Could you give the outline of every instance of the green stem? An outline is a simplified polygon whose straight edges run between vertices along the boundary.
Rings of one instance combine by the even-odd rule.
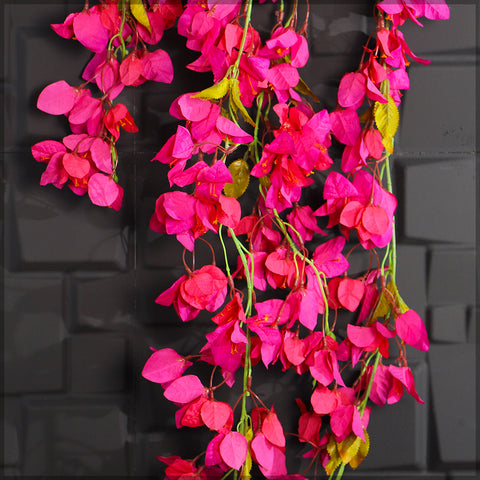
[[[239,65],[244,48],[248,31],[248,29],[251,19],[252,8],[253,0],[246,0],[247,9],[245,18],[244,29],[241,41],[239,48],[238,56],[232,70],[232,74],[230,78],[237,78],[238,76]]]
[[[343,462],[340,466],[336,476],[336,480],[342,479],[344,471],[346,464],[344,463]]]
[[[372,388],[373,382],[378,365],[381,357],[381,353],[377,350],[377,352],[375,356],[375,362],[373,366],[372,371],[367,388],[364,399],[363,399],[359,409],[360,416],[362,416],[366,407],[369,396]]]
[[[218,233],[222,247],[224,255],[226,268],[226,271],[229,278],[231,277],[231,273],[228,260],[227,253],[224,241],[223,239],[222,230],[223,225],[219,225],[219,229]]]
[[[119,4],[118,8],[122,13],[122,19],[120,28],[118,33],[111,38],[106,49],[110,50],[113,44],[114,38],[119,38],[120,43],[121,45],[122,59],[126,58],[127,52],[125,44],[123,37],[123,31],[126,19],[126,7],[125,0],[119,0]]]
[[[389,270],[394,283],[396,278],[396,264],[397,260],[396,249],[396,238],[395,217],[393,217],[392,222],[392,235],[391,246],[389,254]],[[387,184],[387,188],[388,192],[393,193],[393,187],[389,162],[390,156],[388,153],[385,160],[386,168]]]
[[[247,342],[245,354],[245,361],[243,375],[243,383],[241,409],[240,419],[237,425],[237,430],[246,437],[249,426],[248,422],[249,417],[246,404],[248,395],[250,395],[249,390],[252,372],[251,357],[251,349],[250,332],[248,327],[246,331]],[[245,309],[245,314],[247,318],[250,317],[253,303],[253,284],[254,264],[253,259],[250,255],[251,263],[251,271],[248,267],[248,262],[244,252],[245,248],[237,238],[232,228],[228,228],[234,242],[243,265],[246,279],[248,292],[247,305]],[[238,480],[238,471],[234,471],[234,479]]]
[[[328,300],[325,292],[324,283],[326,283],[326,278],[322,282],[321,274],[312,260],[304,256],[298,248],[286,229],[285,223],[280,217],[276,209],[273,210],[273,211],[278,223],[279,228],[281,229],[282,233],[287,240],[291,249],[295,255],[297,255],[301,257],[303,261],[312,267],[317,278],[318,283],[321,291],[325,309],[324,316],[324,321],[323,326],[324,330],[324,334],[330,336],[335,339],[335,335],[330,329],[328,320],[329,312]]]

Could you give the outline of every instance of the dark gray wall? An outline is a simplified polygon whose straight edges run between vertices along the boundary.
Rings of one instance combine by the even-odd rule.
[[[167,113],[171,101],[182,92],[199,89],[198,75],[186,72],[184,65],[196,57],[173,32],[168,32],[162,45],[172,56],[177,77],[173,86],[149,84],[122,94],[141,130],[137,135],[122,134],[120,153],[120,179],[127,191],[121,213],[93,206],[88,199],[38,184],[43,167],[30,156],[29,146],[43,139],[59,139],[67,133],[66,121],[35,110],[36,97],[46,84],[63,79],[75,85],[90,54],[76,42],[61,39],[48,27],[80,8],[78,2],[7,2],[3,3],[4,168],[5,225],[4,324],[4,440],[3,471],[6,476],[152,476],[163,471],[155,455],[184,455],[192,458],[204,448],[205,432],[174,429],[174,407],[163,398],[161,387],[143,380],[139,375],[151,347],[173,347],[184,354],[198,349],[209,323],[205,319],[182,325],[173,310],[154,304],[155,297],[182,274],[181,249],[175,240],[147,230],[156,197],[167,189],[165,166],[149,161],[177,125]],[[403,30],[413,51],[432,60],[431,66],[411,65],[411,90],[405,94],[395,156],[395,184],[399,202],[399,284],[403,298],[425,318],[433,345],[428,353],[408,352],[420,394],[427,402],[423,407],[407,396],[397,405],[373,409],[370,426],[371,452],[357,472],[345,474],[345,478],[421,478],[438,480],[476,478],[475,315],[475,129],[475,35],[478,30],[478,9],[473,1],[452,5],[450,22],[426,22],[423,30],[413,24]],[[314,2],[311,8],[311,60],[302,75],[327,108],[334,108],[337,84],[343,74],[356,68],[367,32],[372,29],[370,1],[352,2]],[[267,403],[278,402],[292,428],[296,420],[295,395],[305,385],[294,375],[283,377],[274,369],[260,381],[258,389]],[[291,473],[299,473],[306,464],[299,458],[303,450],[292,442],[288,459]],[[269,30],[272,7],[269,3],[254,19],[264,30]],[[199,77],[207,87],[209,76]]]

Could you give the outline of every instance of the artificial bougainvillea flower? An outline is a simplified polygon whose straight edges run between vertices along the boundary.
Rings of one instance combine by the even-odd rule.
[[[94,6],[87,11],[83,11],[74,17],[73,22],[73,32],[77,40],[88,49],[94,52],[101,52],[105,50],[110,38],[109,31],[104,26],[101,21],[99,6]]]
[[[290,308],[288,304],[282,300],[278,299],[272,299],[262,302],[257,302],[255,305],[258,314],[247,319],[248,328],[253,332],[257,334],[261,341],[260,346],[261,357],[265,367],[275,361],[279,354],[282,344],[282,336],[277,326],[282,325],[288,321],[290,317]]]
[[[122,187],[109,176],[105,175],[102,173],[95,173],[88,179],[88,194],[93,204],[100,206],[108,206],[118,211],[121,206],[124,192]]]
[[[78,91],[75,87],[71,87],[67,82],[60,80],[49,85],[43,89],[38,98],[37,103],[37,108],[47,113],[55,115],[67,114],[73,108],[78,92]]]
[[[152,160],[157,160],[163,163],[170,164],[171,166],[175,165],[178,161],[187,160],[192,157],[193,149],[193,142],[189,131],[184,127],[179,125],[175,134],[168,139],[161,149]]]
[[[153,52],[145,52],[141,59],[142,65],[142,76],[147,80],[155,81],[170,84],[173,80],[174,73],[171,58],[166,51],[158,49]]]
[[[345,243],[345,239],[342,237],[336,237],[318,246],[313,253],[312,258],[313,261],[318,270],[324,274],[328,278],[335,277],[344,273],[349,268],[349,263],[342,253]],[[311,267],[307,267],[308,271]]]
[[[272,406],[271,410],[264,408],[254,408],[251,415],[252,421],[252,428],[254,433],[254,437],[251,443],[251,448],[254,460],[257,462],[263,474],[268,478],[276,478],[282,475],[287,475],[285,456],[285,438],[282,426]]]
[[[337,442],[341,442],[352,432],[358,437],[360,437],[365,443],[365,431],[368,426],[371,407],[366,407],[362,416],[355,405],[340,405],[332,412],[330,422],[331,428]]]
[[[309,205],[301,206],[295,203],[293,210],[286,216],[289,223],[295,230],[290,229],[292,237],[295,241],[302,243],[311,240],[313,237],[314,233],[326,234],[323,230],[319,228],[316,220],[313,214],[313,211]]]
[[[330,114],[331,131],[336,138],[342,143],[346,145],[354,145],[360,133],[361,129],[359,119],[356,111],[353,107],[342,109],[338,108],[331,113]]]
[[[109,110],[105,116],[105,121],[104,119],[105,126],[115,139],[117,141],[120,135],[120,127],[122,127],[125,131],[130,132],[138,132],[138,127],[136,126],[133,118],[125,105],[119,103]]]
[[[351,343],[366,352],[375,351],[377,348],[384,358],[389,358],[389,345],[388,340],[396,335],[395,330],[389,330],[386,326],[379,322],[375,322],[372,326],[356,326],[349,324],[347,327],[347,336]]]
[[[196,466],[195,461],[191,460],[190,461],[182,459],[178,456],[165,457],[157,456],[157,459],[168,465],[165,470],[166,480],[182,480],[186,479],[197,480],[220,480],[224,473],[224,471],[214,466]]]
[[[419,25],[423,26],[416,18],[424,16],[427,18],[433,20],[444,20],[450,18],[450,11],[444,0],[425,0],[421,2],[398,0],[384,0],[378,3],[377,8],[390,16],[395,27],[401,26],[408,19],[410,19]]]
[[[142,373],[143,377],[153,382],[157,383],[166,384],[182,376],[184,372],[192,363],[179,354],[174,350],[170,348],[166,348],[154,351],[145,364]]]
[[[299,34],[291,28],[277,27],[266,42],[265,45],[259,52],[259,56],[271,59],[289,58],[291,65],[296,68],[301,68],[307,63],[309,55],[307,42],[305,37]]]
[[[165,390],[164,395],[167,399],[177,404],[186,404],[191,402],[201,396],[206,395],[207,391],[198,377],[194,375],[186,375],[178,378],[169,383]]]
[[[321,385],[327,386],[331,384],[334,379],[340,386],[345,386],[344,382],[340,374],[338,362],[335,350],[328,347],[317,349],[310,359],[307,359],[307,363],[311,374]],[[338,344],[335,344],[335,349],[338,348]]]
[[[414,397],[417,402],[423,404],[424,402],[419,396],[415,389],[415,387],[413,375],[409,367],[392,365],[386,366],[380,362],[376,370],[372,384],[371,393],[369,398],[376,404],[380,406],[387,404],[393,404],[398,402],[403,395],[404,388]],[[369,366],[367,370],[369,378],[372,373],[372,366]],[[361,386],[366,389],[365,381]]]
[[[205,357],[206,352],[210,355],[213,363],[221,367],[223,372],[234,374],[241,365],[248,341],[247,337],[240,324],[246,321],[244,310],[238,293],[236,293],[234,297],[224,308],[221,312],[211,319],[219,326],[214,331],[206,334],[207,344],[202,348],[201,352],[208,363],[212,363]],[[233,375],[223,375],[230,379],[228,384],[233,384],[234,379]]]
[[[329,182],[329,189],[326,194],[327,203],[315,211],[315,215],[330,215],[328,226],[332,226],[339,222],[342,227],[342,232],[347,236],[352,229],[356,229],[361,243],[364,248],[383,247],[389,243],[392,237],[393,216],[396,208],[396,199],[394,195],[384,190],[368,172],[362,170],[356,173],[353,183],[345,179],[341,181],[338,173],[333,176],[332,182]],[[347,196],[357,190],[357,195]]]
[[[206,265],[199,269],[181,277],[169,288],[156,298],[156,303],[166,306],[173,305],[177,313],[183,321],[192,320],[204,309],[212,312],[218,309],[223,303],[225,299],[227,291],[227,279],[222,270],[213,265]]]
[[[409,310],[397,316],[395,323],[395,328],[399,337],[406,343],[421,351],[427,351],[429,348],[429,341],[425,326],[419,315],[413,310]]]

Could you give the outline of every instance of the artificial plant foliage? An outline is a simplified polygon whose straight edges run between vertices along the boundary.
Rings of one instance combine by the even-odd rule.
[[[167,51],[152,47],[161,41],[163,31],[176,25],[188,48],[199,55],[187,68],[212,74],[212,85],[204,90],[184,93],[171,104],[170,114],[180,121],[175,134],[168,139],[152,160],[168,165],[167,175],[172,190],[159,195],[149,225],[154,231],[174,236],[193,257],[199,242],[209,230],[217,235],[225,256],[225,270],[213,263],[190,268],[184,261],[185,273],[156,298],[158,304],[175,309],[182,322],[191,322],[204,310],[211,313],[211,328],[199,353],[177,352],[168,347],[154,349],[141,374],[148,380],[160,384],[166,399],[178,407],[175,417],[177,428],[206,428],[213,433],[210,441],[195,459],[158,456],[165,465],[165,479],[248,479],[260,473],[267,479],[303,479],[323,468],[328,478],[341,478],[347,465],[356,470],[369,452],[370,401],[379,406],[399,402],[405,390],[421,403],[406,356],[406,344],[425,352],[430,347],[424,323],[401,297],[396,285],[395,197],[392,191],[390,165],[403,91],[410,87],[407,66],[411,60],[427,64],[409,49],[400,27],[407,21],[448,19],[450,11],[443,0],[384,0],[375,4],[375,27],[366,44],[357,70],[340,78],[336,108],[331,112],[317,107],[318,100],[298,71],[309,62],[308,7],[300,25],[296,0],[290,6],[278,1],[276,20],[267,39],[258,34],[252,21],[253,0],[233,0],[229,2],[163,0],[117,0],[86,7],[52,27],[63,38],[74,38],[95,54],[81,75],[86,82],[74,87],[61,80],[45,87],[38,99],[38,108],[50,114],[67,116],[72,133],[61,140],[45,140],[31,147],[35,160],[47,164],[40,183],[67,186],[78,195],[87,193],[94,204],[119,209],[124,195],[115,171],[119,160],[116,144],[122,131],[137,132],[135,121],[125,105],[115,101],[125,86],[137,87],[147,81],[173,82],[173,68]],[[274,405],[266,405],[256,392],[255,369],[266,369],[275,364],[311,379],[310,399],[295,399],[299,409],[298,432],[285,432]],[[304,472],[286,473],[286,434],[296,437],[307,449],[308,468]],[[349,254],[357,245],[370,252],[371,264],[363,274],[349,275]],[[323,203],[315,211],[305,201],[305,193],[321,178],[316,172],[324,172]],[[242,391],[233,406],[218,399],[217,389],[230,388],[239,383]],[[198,361],[212,366],[209,382],[187,370]],[[352,313],[346,331],[337,329],[337,315],[342,309]],[[328,153],[333,141],[343,146],[342,158],[335,162]],[[236,252],[237,262],[230,265],[228,252]],[[326,217],[326,229],[319,228],[318,217]]]

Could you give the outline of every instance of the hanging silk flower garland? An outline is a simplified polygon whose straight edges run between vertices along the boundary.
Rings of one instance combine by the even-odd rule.
[[[156,232],[172,235],[194,256],[198,241],[209,231],[217,234],[224,253],[225,271],[212,262],[199,268],[185,266],[186,273],[156,299],[160,305],[173,306],[182,322],[194,320],[204,309],[214,314],[205,345],[195,356],[168,348],[153,351],[141,374],[164,389],[165,398],[179,407],[175,416],[177,427],[206,427],[214,433],[204,452],[191,461],[177,456],[157,457],[166,465],[165,478],[234,479],[258,478],[258,470],[267,479],[304,479],[322,467],[330,478],[341,478],[346,465],[356,469],[369,452],[369,400],[379,406],[398,402],[405,391],[421,403],[406,356],[406,344],[425,352],[430,347],[423,320],[403,301],[396,284],[395,197],[392,192],[390,157],[393,153],[402,92],[409,88],[408,59],[427,64],[410,50],[400,28],[407,20],[420,24],[421,16],[433,20],[449,19],[449,10],[443,0],[422,1],[384,0],[375,5],[376,29],[369,38],[357,71],[346,73],[340,81],[335,111],[315,110],[316,97],[298,74],[309,58],[307,31],[309,7],[300,26],[297,1],[289,8],[280,1],[271,34],[265,42],[252,24],[252,0],[233,0],[229,2],[199,2],[122,0],[100,4],[69,15],[63,24],[51,25],[61,37],[76,39],[95,54],[82,74],[85,83],[74,88],[62,80],[46,87],[39,96],[38,108],[50,114],[67,116],[72,132],[61,141],[46,140],[31,147],[35,160],[47,163],[40,184],[67,185],[76,195],[87,193],[94,204],[119,209],[124,195],[116,173],[118,158],[116,147],[121,128],[131,133],[138,130],[125,104],[114,102],[125,86],[139,86],[148,80],[169,83],[173,80],[173,68],[167,52],[148,48],[160,41],[164,30],[177,22],[178,34],[187,38],[186,46],[200,55],[187,68],[214,74],[211,88],[181,95],[171,105],[170,114],[182,122],[153,159],[169,166],[168,177],[172,190],[159,196],[149,226]],[[303,456],[310,460],[304,473],[287,474],[285,432],[273,405],[266,405],[255,391],[254,368],[267,368],[275,363],[312,379],[310,399],[296,399],[299,410],[298,432],[289,432],[309,449]],[[349,253],[343,255],[347,241],[351,251],[358,246],[370,252],[371,263],[362,275],[349,276]],[[329,172],[324,183],[323,203],[316,211],[302,201],[302,193],[315,183],[316,171]],[[217,390],[241,383],[241,392],[233,406],[218,399]],[[197,361],[213,366],[209,382],[188,371]],[[333,140],[344,146],[340,165],[334,166],[328,152]],[[352,312],[346,329],[336,328],[338,312]],[[327,233],[318,226],[317,217],[328,217]],[[231,251],[238,257],[235,265],[228,264]],[[102,96],[93,96],[94,85]]]

